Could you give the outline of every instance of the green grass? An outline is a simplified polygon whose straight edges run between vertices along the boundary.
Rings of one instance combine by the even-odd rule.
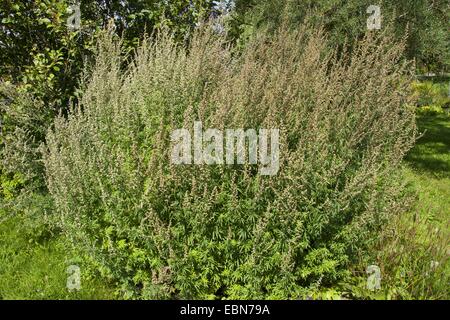
[[[421,131],[423,131],[423,136],[417,142],[416,146],[408,156],[406,160],[410,167],[415,171],[417,175],[428,178],[441,180],[444,182],[450,180],[450,117],[443,114],[431,115],[425,114],[418,117],[418,124]],[[449,192],[448,187],[446,192]]]
[[[405,176],[416,198],[411,210],[403,215],[392,220],[382,232],[380,241],[372,248],[370,259],[364,259],[354,267],[354,277],[342,286],[350,292],[352,298],[373,299],[450,299],[450,267],[449,260],[450,250],[449,246],[450,232],[449,226],[450,218],[450,117],[444,114],[426,113],[420,113],[417,119],[419,129],[422,134],[416,145],[406,157],[404,169]],[[370,264],[374,264],[380,266],[382,279],[381,290],[375,291],[366,290],[366,284],[367,276],[364,269]]]
[[[410,240],[421,252],[417,252],[419,257],[424,259],[416,263],[424,263],[423,269],[429,269],[423,277],[417,277],[421,282],[423,298],[429,298],[446,299],[450,298],[450,265],[449,261],[450,249],[450,140],[450,116],[443,114],[430,114],[424,113],[419,115],[417,121],[422,134],[415,147],[406,158],[406,176],[411,182],[417,194],[417,201],[412,214],[412,221],[405,222],[414,227],[414,238]],[[439,266],[434,270],[430,266],[430,261],[439,262]],[[415,254],[414,250],[408,254]]]
[[[109,299],[113,298],[113,290],[99,279],[95,279],[89,271],[83,267],[83,263],[75,263],[81,260],[65,246],[62,240],[57,237],[37,242],[31,240],[24,232],[18,217],[14,217],[3,221],[0,225],[0,299]],[[67,276],[67,267],[72,264],[80,265],[81,275],[81,290],[71,292],[66,288]]]
[[[418,200],[416,209],[416,213],[422,218],[448,230],[448,225],[450,214],[450,116],[441,114],[433,115],[426,114],[418,117],[418,121],[419,127],[423,134],[412,151],[405,160],[408,165],[407,172],[407,177],[412,180],[416,188],[418,195]]]

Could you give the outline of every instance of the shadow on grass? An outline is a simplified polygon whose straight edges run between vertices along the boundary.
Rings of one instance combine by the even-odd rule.
[[[417,118],[417,122],[420,132],[425,132],[423,136],[418,140],[416,145],[410,152],[406,158],[407,163],[409,163],[411,167],[424,173],[433,175],[439,177],[450,177],[450,117],[443,115],[422,115]]]

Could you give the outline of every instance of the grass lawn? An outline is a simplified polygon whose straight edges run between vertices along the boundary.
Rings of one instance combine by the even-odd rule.
[[[430,298],[450,299],[450,265],[449,261],[450,251],[450,116],[442,114],[418,116],[418,125],[423,135],[417,142],[415,147],[406,158],[407,168],[406,176],[412,181],[418,197],[413,219],[423,223],[422,230],[416,237],[416,241],[422,244],[423,248],[429,250],[428,255],[433,258],[435,262],[439,261],[442,265],[438,266],[426,273],[429,278],[433,272],[437,273],[434,280],[429,282]],[[421,280],[426,281],[427,277]],[[434,286],[434,291],[430,286]],[[438,296],[433,296],[437,292]],[[434,268],[429,266],[430,270]]]
[[[417,197],[413,209],[388,225],[374,253],[383,273],[383,290],[377,294],[374,298],[388,299],[392,298],[411,299],[448,299],[450,295],[450,266],[449,261],[450,249],[449,245],[450,231],[450,117],[444,114],[420,114],[417,119],[418,126],[422,135],[408,155],[405,160],[405,175]]]
[[[421,131],[425,131],[422,137],[418,141],[415,147],[406,159],[408,166],[408,176],[415,182],[419,196],[418,205],[419,212],[422,217],[445,224],[449,221],[450,211],[450,117],[443,115],[425,115],[418,118],[419,127]]]
[[[106,285],[90,276],[88,272],[83,272],[83,264],[77,263],[81,269],[81,290],[71,292],[66,288],[66,284],[68,275],[67,270],[68,266],[76,263],[77,257],[66,248],[61,240],[56,238],[47,241],[31,242],[20,227],[20,219],[12,218],[0,223],[0,299],[104,299],[113,298],[113,291]]]

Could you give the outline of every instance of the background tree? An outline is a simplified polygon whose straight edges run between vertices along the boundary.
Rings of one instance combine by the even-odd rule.
[[[394,30],[399,38],[404,36],[407,31],[408,35],[406,57],[416,59],[419,67],[426,70],[443,71],[449,71],[450,63],[449,2],[444,0],[437,0],[433,1],[425,0],[374,1],[370,0],[269,0],[265,1],[249,0],[236,0],[236,8],[233,21],[231,25],[231,33],[233,38],[243,41],[257,29],[267,29],[270,33],[282,22],[282,16],[286,17],[292,27],[298,26],[310,12],[314,21],[323,25],[331,38],[333,44],[341,45],[346,41],[361,38],[366,31],[366,21],[369,16],[366,11],[370,5],[377,5],[381,7],[384,25],[390,21],[394,23]]]

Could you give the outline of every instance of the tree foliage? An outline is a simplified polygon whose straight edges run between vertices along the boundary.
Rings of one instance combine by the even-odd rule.
[[[177,45],[168,34],[142,44],[134,63],[125,70],[121,69],[120,45],[108,38],[102,42],[96,66],[79,105],[67,119],[59,117],[48,136],[44,159],[49,189],[55,202],[54,224],[63,230],[73,245],[87,253],[102,272],[119,282],[127,297],[160,298],[257,298],[303,298],[319,282],[332,284],[347,275],[347,267],[375,238],[386,220],[405,210],[404,188],[396,173],[400,162],[415,140],[414,112],[409,106],[409,67],[401,58],[402,44],[397,44],[388,37],[368,37],[358,43],[357,49],[339,58],[328,50],[327,38],[319,31],[304,26],[297,31],[279,30],[274,38],[260,36],[239,55],[226,45],[226,39],[211,32],[199,30],[188,48]],[[263,177],[253,165],[176,165],[170,162],[172,131],[181,128],[192,131],[194,121],[201,121],[205,128],[278,128],[280,132],[280,171],[276,176]]]
[[[324,26],[326,30],[331,36],[333,45],[341,45],[345,42],[360,38],[366,33],[366,22],[369,15],[366,10],[371,5],[380,5],[383,25],[393,24],[398,40],[407,35],[407,48],[405,53],[407,57],[416,59],[420,66],[437,71],[450,70],[450,30],[449,2],[444,0],[431,1],[425,0],[378,1],[364,0],[269,0],[265,1],[249,0],[236,0],[236,9],[232,26],[233,37],[244,39],[256,29],[265,29],[270,32],[274,30],[287,18],[291,26],[295,28],[302,22],[309,13],[313,13],[313,20]]]

